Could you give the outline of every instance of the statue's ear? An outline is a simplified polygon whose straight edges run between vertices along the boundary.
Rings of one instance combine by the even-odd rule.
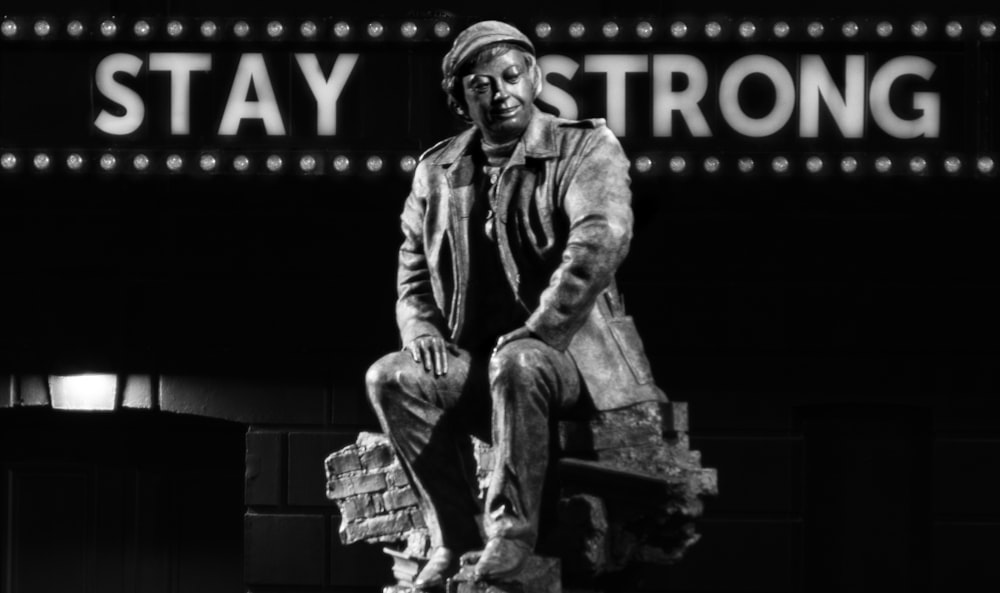
[[[458,101],[453,97],[449,95],[448,100],[448,105],[453,114],[467,123],[472,123],[472,120],[464,106],[460,105]]]
[[[536,100],[540,95],[544,86],[544,75],[540,68],[536,59],[532,65],[532,69],[534,80],[534,95]]]

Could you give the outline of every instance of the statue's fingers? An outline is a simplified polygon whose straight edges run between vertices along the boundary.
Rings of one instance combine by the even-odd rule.
[[[421,358],[425,371],[430,373],[433,359],[431,349],[429,345],[429,341],[423,338],[420,342]]]
[[[433,344],[434,346],[434,361],[435,375],[438,376],[445,374],[445,362],[446,358],[444,352],[444,345],[442,340],[435,340]]]

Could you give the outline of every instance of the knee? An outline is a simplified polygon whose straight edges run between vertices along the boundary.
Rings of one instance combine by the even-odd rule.
[[[539,340],[527,338],[514,341],[505,346],[493,356],[490,361],[489,371],[491,383],[517,377],[529,377],[536,376],[547,364],[545,349],[549,347]]]
[[[407,355],[401,351],[384,356],[369,367],[365,377],[367,394],[373,406],[380,410],[386,399],[386,395],[396,392],[407,382],[405,376],[410,370],[407,364]]]

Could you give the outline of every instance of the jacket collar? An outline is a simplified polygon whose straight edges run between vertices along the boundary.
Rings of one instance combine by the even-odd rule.
[[[556,138],[557,118],[540,110],[536,105],[534,114],[510,158],[509,164],[523,164],[526,157],[543,159],[558,157],[560,153]],[[476,126],[471,126],[449,142],[442,151],[432,158],[432,162],[437,165],[448,166],[459,160],[480,137]]]

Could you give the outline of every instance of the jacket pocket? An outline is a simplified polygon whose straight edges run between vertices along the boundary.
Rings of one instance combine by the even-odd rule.
[[[641,340],[634,322],[631,316],[609,317],[607,321],[613,337],[638,384],[646,384],[651,382],[653,378],[650,364],[645,354]]]

